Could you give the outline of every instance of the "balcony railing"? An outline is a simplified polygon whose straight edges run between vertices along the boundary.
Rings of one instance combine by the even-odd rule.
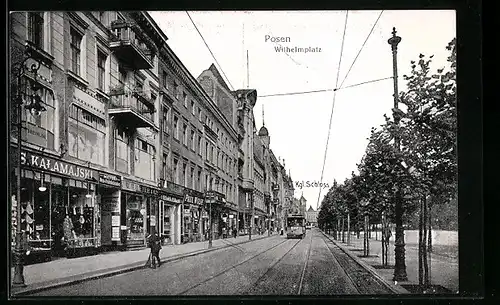
[[[119,20],[111,22],[111,30],[114,35],[112,37],[110,43],[110,47],[115,53],[119,57],[128,64],[138,69],[152,69],[153,67],[151,52],[138,38],[136,26],[130,23]]]
[[[158,129],[154,123],[154,106],[146,104],[139,98],[133,94],[122,94],[112,96],[109,105],[109,111],[110,115],[124,118],[123,122],[126,122],[128,126],[137,128],[142,127],[148,127]]]

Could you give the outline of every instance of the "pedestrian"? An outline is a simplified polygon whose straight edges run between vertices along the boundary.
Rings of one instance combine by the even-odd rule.
[[[237,232],[236,227],[233,227],[232,234],[233,232],[233,237],[236,238],[237,236]]]
[[[154,228],[153,228],[150,235],[147,236],[148,246],[151,250],[150,254],[151,262],[151,266],[153,266],[153,268],[156,268],[156,264],[154,262],[155,258],[156,259],[158,267],[161,265],[160,256],[159,258],[159,253],[162,247],[161,246],[161,239],[160,237]]]
[[[223,227],[222,230],[222,235],[223,239],[225,239],[227,234],[226,231],[227,231],[226,227]]]

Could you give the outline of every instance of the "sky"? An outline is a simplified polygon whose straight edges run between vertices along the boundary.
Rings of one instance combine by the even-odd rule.
[[[179,11],[149,12],[168,38],[169,45],[193,76],[197,77],[213,63],[226,75],[228,86],[234,90],[248,88],[257,89],[258,96],[254,111],[257,130],[262,126],[264,109],[265,126],[269,130],[271,142],[270,146],[277,158],[281,157],[294,182],[296,197],[304,196],[307,200],[307,207],[312,205],[315,210],[335,180],[340,183],[349,178],[364,154],[371,128],[380,126],[384,121],[384,114],[391,115],[393,104],[393,80],[389,79],[338,90],[336,94],[331,91],[305,94],[274,96],[268,95],[330,89],[348,86],[368,81],[392,77],[393,69],[391,46],[386,42],[392,35],[392,28],[396,27],[397,35],[403,38],[398,46],[398,91],[405,90],[404,74],[410,74],[411,60],[418,60],[419,54],[434,55],[431,70],[447,67],[447,45],[456,35],[455,10],[431,10],[409,11],[394,10],[390,11],[348,11],[346,24],[346,11],[189,11]],[[276,47],[284,47],[309,49],[309,52],[277,52]],[[326,158],[322,179],[322,171],[332,109],[334,105]],[[354,60],[379,16],[380,17],[356,61]],[[191,20],[190,16],[217,60],[217,64]],[[280,37],[282,42],[273,42],[270,37]],[[314,186],[314,182],[321,182],[323,187]],[[296,183],[302,183],[302,188]]]

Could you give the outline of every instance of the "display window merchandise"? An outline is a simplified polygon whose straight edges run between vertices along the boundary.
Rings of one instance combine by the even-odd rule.
[[[17,228],[17,204],[21,205],[21,221],[19,225],[26,236],[30,253],[27,258],[27,263],[39,260],[38,256],[43,256],[45,261],[51,257],[66,256],[71,256],[72,249],[81,248],[85,256],[85,248],[98,248],[100,244],[96,237],[96,228],[95,221],[97,208],[94,201],[95,184],[30,170],[23,170],[21,180],[21,197],[19,204],[15,198],[15,187],[13,188],[12,203],[12,245],[15,246],[15,232]]]
[[[126,221],[127,231],[126,242],[128,246],[144,245],[146,233],[145,229],[146,217],[146,206],[144,198],[142,195],[134,194],[123,192],[121,197],[122,199],[122,204],[125,208],[126,212]]]

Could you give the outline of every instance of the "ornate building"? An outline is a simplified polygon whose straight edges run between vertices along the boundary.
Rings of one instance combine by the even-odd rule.
[[[289,202],[293,192],[291,179],[270,149],[270,138],[266,128],[262,127],[257,135],[253,112],[257,97],[255,89],[230,90],[213,64],[197,78],[193,77],[169,46],[167,37],[147,12],[102,12],[17,12],[10,14],[10,37],[11,72],[11,88],[13,93],[27,97],[37,92],[45,111],[38,113],[21,109],[21,118],[17,116],[18,105],[10,102],[11,126],[9,174],[11,183],[13,230],[19,225],[29,232],[28,240],[40,255],[69,256],[92,254],[97,250],[124,249],[146,246],[145,237],[154,230],[158,231],[169,245],[207,239],[211,209],[214,238],[219,238],[223,228],[238,228],[243,235],[251,228],[271,226],[276,229],[283,226],[282,204]],[[22,122],[20,160],[16,152],[19,118]],[[36,62],[41,63],[36,74],[30,74],[29,69]],[[22,206],[21,223],[17,223],[16,206]],[[23,73],[15,73],[22,62],[26,66]],[[15,182],[18,173],[22,183],[18,186]],[[16,189],[21,191],[21,197],[16,199]]]

